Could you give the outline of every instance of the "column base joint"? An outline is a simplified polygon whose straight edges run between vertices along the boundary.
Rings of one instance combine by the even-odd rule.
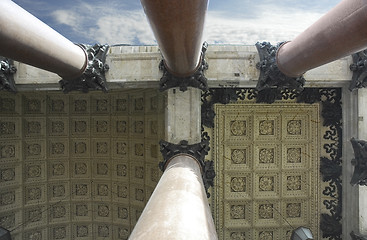
[[[107,53],[109,46],[105,45],[96,44],[92,46],[91,45],[77,44],[86,52],[87,58],[87,65],[84,71],[81,76],[74,77],[68,78],[63,78],[59,83],[64,93],[67,93],[71,91],[75,91],[88,92],[90,89],[95,90],[101,90],[106,93],[108,90],[107,82],[105,76],[105,72],[109,71],[109,66],[105,62]]]
[[[256,68],[260,70],[260,74],[258,82],[256,88],[259,91],[275,88],[280,89],[294,89],[301,92],[305,83],[303,76],[297,77],[291,77],[287,76],[282,72],[279,69],[276,63],[276,54],[279,48],[284,42],[280,43],[276,46],[271,45],[269,42],[262,42],[264,43],[257,42],[255,45],[259,53],[260,61],[256,64]]]
[[[160,150],[162,154],[164,160],[159,163],[159,168],[164,172],[169,162],[175,157],[182,155],[186,155],[190,156],[196,160],[200,166],[205,190],[208,198],[211,196],[208,191],[209,187],[214,187],[214,178],[216,174],[214,170],[214,162],[210,160],[205,161],[205,157],[208,153],[210,149],[209,144],[209,138],[204,137],[200,143],[193,144],[189,145],[187,140],[182,140],[179,144],[175,144],[162,140],[160,142]]]
[[[168,89],[178,87],[181,91],[185,92],[188,88],[188,87],[192,87],[200,89],[204,91],[208,89],[207,79],[204,74],[204,71],[208,69],[208,64],[205,58],[205,53],[207,49],[208,45],[205,41],[202,47],[201,57],[201,61],[197,69],[191,76],[185,77],[179,77],[175,76],[168,71],[164,63],[164,59],[160,62],[159,67],[160,70],[163,71],[163,75],[159,83],[159,90],[164,91]]]

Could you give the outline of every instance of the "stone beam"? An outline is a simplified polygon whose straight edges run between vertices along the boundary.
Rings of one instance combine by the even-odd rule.
[[[347,84],[342,93],[343,115],[343,130],[342,137],[343,135],[342,156],[342,184],[343,182],[342,191],[342,239],[350,239],[351,230],[359,234],[359,191],[357,186],[352,186],[350,183],[353,174],[354,168],[351,161],[354,157],[354,152],[351,144],[350,139],[358,136],[358,124],[359,126],[358,116],[360,111],[358,105],[360,105],[358,95],[359,95],[358,91],[348,91]]]
[[[187,140],[189,144],[193,144],[197,143],[201,141],[201,92],[199,89],[189,88],[189,90],[185,92],[182,92],[175,88],[168,90],[167,96],[166,117],[166,138],[168,142],[175,144],[179,144],[181,140]]]
[[[367,140],[367,112],[365,107],[367,103],[367,89],[359,89],[358,92],[358,120],[359,118],[358,127],[358,138],[363,140]],[[359,233],[363,235],[367,235],[367,204],[366,200],[367,196],[367,186],[354,186],[359,189],[359,228],[356,232],[359,230]]]
[[[109,88],[158,88],[162,73],[158,67],[162,57],[157,46],[113,46],[108,51],[106,62],[110,67],[109,71],[105,73],[106,78]],[[260,72],[256,67],[256,63],[259,62],[259,57],[255,46],[234,45],[214,46],[209,46],[205,56],[210,67],[205,72],[209,87],[256,87]],[[352,78],[353,72],[348,68],[353,61],[351,56],[350,56],[338,60],[311,70],[303,74],[306,81],[306,87],[333,86],[344,86],[345,83],[349,83]],[[43,89],[59,89],[58,82],[61,78],[55,74],[20,63],[15,61],[14,65],[18,69],[14,76],[15,82],[19,90],[32,88]]]

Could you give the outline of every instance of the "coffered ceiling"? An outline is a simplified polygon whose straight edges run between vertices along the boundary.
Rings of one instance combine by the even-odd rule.
[[[97,93],[81,94],[65,94],[58,92],[35,92],[12,94],[2,93],[0,100],[0,225],[12,231],[13,239],[127,239],[160,177],[158,163],[161,159],[158,143],[164,136],[164,117],[163,96],[152,90],[137,90],[135,91],[113,91],[108,94]]]

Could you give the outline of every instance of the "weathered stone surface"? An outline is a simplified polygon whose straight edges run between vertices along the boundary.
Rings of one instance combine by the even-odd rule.
[[[108,84],[111,88],[117,88],[126,87],[130,88],[141,87],[152,87],[156,88],[162,75],[158,67],[162,57],[157,46],[118,46],[110,48],[107,57],[106,62],[110,67],[109,71],[105,74]],[[233,45],[215,46],[217,45],[209,45],[206,55],[206,59],[210,67],[205,73],[209,87],[255,87],[260,73],[256,68],[256,63],[259,62],[259,57],[255,46]],[[306,81],[306,86],[310,85],[315,86],[326,83],[343,83],[352,79],[352,73],[349,69],[349,66],[352,62],[352,57],[346,57],[341,59],[309,71],[304,74]],[[55,84],[61,79],[57,75],[46,71],[37,69],[31,66],[16,62],[15,65],[18,70],[15,79],[16,84],[47,84],[43,86],[58,89],[60,88]]]

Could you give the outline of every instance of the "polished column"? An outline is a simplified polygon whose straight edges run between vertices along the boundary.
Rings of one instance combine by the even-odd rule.
[[[159,239],[182,240],[192,239],[205,240],[213,240],[217,239],[217,235],[202,178],[202,165],[192,156],[181,153],[170,158],[166,163],[165,170],[135,227],[130,237],[131,240],[154,240]],[[167,90],[166,119],[166,140],[174,144],[179,144],[181,140],[187,140],[190,145],[195,144],[201,141],[201,125],[200,90],[193,88],[188,88],[188,91],[182,92],[175,88]]]
[[[180,77],[186,77],[191,75],[197,70],[200,65],[200,57],[202,45],[202,40],[204,23],[208,2],[208,0],[141,0],[142,5],[146,14],[163,56],[165,65],[168,71],[175,76]]]
[[[276,63],[280,71],[290,77],[297,77],[301,75],[306,71],[359,51],[367,47],[367,0],[343,0],[336,6],[292,41],[285,43],[278,48],[276,59]]]
[[[203,240],[216,240],[217,236],[202,180],[200,167],[197,161],[193,157],[186,155],[178,155],[169,161],[166,169],[147,204],[129,239],[134,240],[154,240],[159,239],[182,240],[192,239]]]
[[[87,66],[87,54],[82,48],[74,44],[38,19],[10,0],[0,0],[0,7],[1,11],[0,18],[0,55],[21,62],[49,71],[53,72],[64,78],[76,78],[82,75]]]

